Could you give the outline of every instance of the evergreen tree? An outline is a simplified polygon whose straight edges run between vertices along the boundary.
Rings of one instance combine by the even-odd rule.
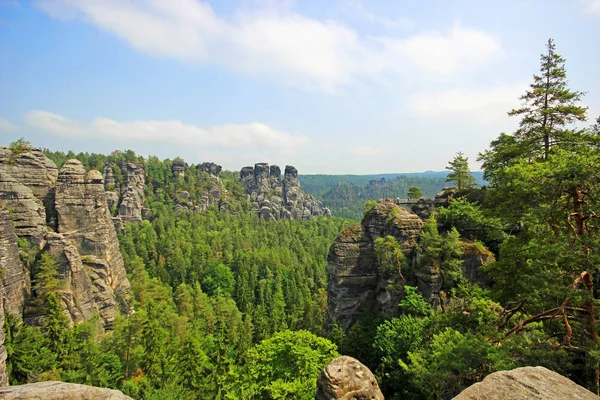
[[[450,161],[448,166],[445,168],[451,171],[448,175],[446,181],[449,182],[455,182],[457,190],[461,191],[464,190],[473,188],[476,184],[476,180],[471,174],[468,163],[468,158],[464,156],[462,152],[458,152],[454,159]]]
[[[584,92],[572,91],[567,88],[566,70],[564,65],[565,59],[555,52],[555,44],[551,38],[546,44],[547,52],[541,55],[541,75],[534,75],[534,82],[530,85],[530,89],[519,99],[524,103],[521,108],[511,110],[508,116],[521,116],[520,128],[516,132],[515,136],[524,146],[523,150],[527,152],[530,157],[541,155],[543,159],[547,159],[552,146],[568,141],[569,132],[565,126],[576,121],[584,121],[587,108],[578,105]]]
[[[408,192],[408,197],[411,199],[419,199],[423,197],[423,194],[421,190],[418,186],[410,186]]]

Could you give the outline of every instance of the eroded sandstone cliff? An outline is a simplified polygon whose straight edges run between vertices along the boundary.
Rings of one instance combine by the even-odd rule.
[[[388,319],[397,316],[401,311],[398,305],[405,294],[403,289],[405,285],[417,286],[420,292],[432,305],[437,306],[447,301],[442,272],[439,263],[433,262],[423,255],[419,242],[424,223],[419,216],[392,202],[380,202],[367,212],[360,223],[349,225],[340,233],[331,247],[328,256],[328,301],[326,330],[334,323],[339,324],[344,331],[354,324],[367,310]],[[463,251],[462,264],[463,276],[472,282],[482,284],[487,284],[487,277],[478,268],[494,260],[492,253],[471,242],[462,241]],[[383,273],[374,250],[374,243],[378,238],[392,236],[400,247],[406,259],[407,272]]]
[[[35,279],[36,267],[36,253],[49,252],[58,262],[58,272],[64,283],[64,290],[61,294],[62,304],[73,322],[80,322],[89,319],[93,313],[99,313],[105,328],[109,328],[119,308],[126,309],[129,289],[122,258],[106,198],[103,175],[97,171],[86,171],[78,160],[68,160],[60,171],[40,150],[32,149],[16,152],[0,146],[0,263],[3,297],[3,309],[21,316],[30,323],[41,323],[43,319],[43,308],[34,301],[36,294],[32,289],[31,278]],[[22,257],[28,262],[23,264]]]
[[[278,166],[265,163],[258,163],[253,166],[244,167],[240,172],[240,180],[249,200],[262,218],[267,220],[290,219],[309,219],[317,215],[331,216],[331,211],[311,195],[307,194],[300,186],[298,178],[298,170],[292,166],[286,166],[283,179],[281,177],[281,170]]]

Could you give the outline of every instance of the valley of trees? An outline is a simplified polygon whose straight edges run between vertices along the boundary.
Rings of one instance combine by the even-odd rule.
[[[212,183],[204,173],[190,167],[182,178],[172,175],[172,160],[143,159],[130,151],[109,155],[46,153],[59,167],[68,158],[79,158],[88,169],[101,169],[107,161],[143,161],[146,172],[146,199],[153,216],[151,221],[128,225],[118,238],[132,288],[134,313],[118,317],[111,332],[101,333],[96,319],[70,328],[57,303],[62,285],[56,274],[56,261],[46,253],[26,261],[37,265],[38,300],[47,313],[43,327],[32,327],[9,315],[4,325],[11,384],[53,379],[116,388],[137,399],[313,399],[317,375],[338,353],[356,357],[374,372],[387,399],[447,399],[494,371],[529,365],[543,365],[598,393],[600,389],[600,346],[597,311],[600,267],[600,117],[592,127],[581,128],[587,111],[580,103],[583,93],[568,88],[564,63],[550,39],[541,60],[541,70],[522,99],[522,107],[508,113],[521,121],[517,132],[500,134],[480,156],[487,186],[478,189],[461,153],[451,163],[450,181],[463,193],[428,219],[418,244],[420,256],[438,265],[449,301],[442,307],[433,308],[414,287],[405,286],[398,319],[384,320],[369,312],[345,333],[335,327],[323,338],[327,298],[327,252],[339,232],[348,222],[341,218],[361,219],[367,200],[420,194],[432,197],[448,184],[445,178],[423,179],[409,176],[358,183],[341,182],[327,188],[312,181],[313,189],[338,217],[301,221],[262,221],[244,197],[237,173],[224,171],[220,176],[231,207],[225,213],[215,205],[200,213],[175,213],[178,191],[187,190],[192,198],[199,198]],[[460,267],[465,240],[494,255],[497,260],[484,268],[492,283],[484,288],[468,282]],[[385,237],[375,243],[382,274],[415,274],[396,242]],[[311,181],[301,181],[310,191]],[[22,244],[22,254],[30,256]]]

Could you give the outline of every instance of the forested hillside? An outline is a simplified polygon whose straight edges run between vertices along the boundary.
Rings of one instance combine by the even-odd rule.
[[[356,357],[373,371],[387,399],[449,399],[494,371],[541,364],[596,392],[600,392],[600,335],[598,331],[598,288],[600,269],[600,117],[593,125],[586,122],[587,109],[580,104],[584,93],[568,89],[564,64],[550,39],[541,60],[540,74],[521,98],[523,107],[508,112],[520,121],[517,132],[500,134],[480,156],[488,187],[477,187],[462,152],[449,162],[449,179],[405,176],[340,182],[331,176],[301,178],[303,187],[320,195],[325,205],[333,207],[333,219],[320,216],[305,220],[265,220],[256,211],[242,187],[239,175],[207,164],[190,165],[179,159],[143,158],[130,151],[101,154],[35,150],[24,138],[0,149],[0,235],[2,294],[6,299],[5,337],[7,374],[11,384],[56,380],[115,388],[136,399],[313,399],[319,371],[340,353]],[[446,200],[417,215],[381,198],[405,197],[412,185],[429,197],[449,185],[456,187]],[[123,277],[108,267],[118,258]],[[17,271],[27,283],[15,290]],[[20,295],[24,296],[17,305],[9,302]],[[340,215],[362,222],[343,220]]]
[[[423,196],[433,198],[442,191],[444,187],[451,186],[446,179],[448,173],[431,171],[420,173],[362,175],[303,175],[299,177],[303,188],[314,195],[323,202],[323,205],[330,208],[335,216],[356,220],[361,220],[364,207],[364,203],[369,200],[376,200],[382,198],[407,198],[410,187],[418,187],[421,191]],[[479,171],[472,174],[476,179],[479,185],[484,185],[483,173]]]

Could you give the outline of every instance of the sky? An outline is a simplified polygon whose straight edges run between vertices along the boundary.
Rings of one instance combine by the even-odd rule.
[[[259,162],[296,166],[301,174],[364,174],[443,170],[460,150],[468,157],[473,171],[481,168],[476,159],[501,132],[513,133],[518,127],[519,117],[507,117],[507,111],[520,106],[519,96],[523,95],[539,71],[540,57],[549,38],[555,41],[557,53],[565,58],[570,89],[587,92],[582,103],[589,107],[587,127],[600,115],[600,92],[598,40],[600,36],[600,0],[227,0],[213,1],[189,0],[0,0],[0,146],[22,137],[39,147],[65,151],[107,153],[131,148],[139,154],[170,158],[181,157],[189,163],[215,162],[232,171]]]

